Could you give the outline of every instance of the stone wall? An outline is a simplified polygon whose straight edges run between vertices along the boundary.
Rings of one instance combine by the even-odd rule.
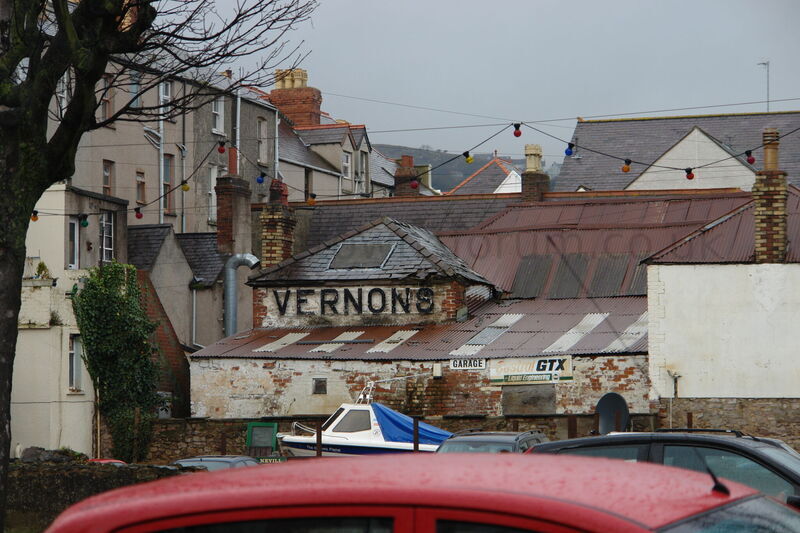
[[[800,450],[800,399],[786,399],[764,398],[757,399],[739,398],[678,398],[661,400],[658,414],[660,427],[686,427],[690,418],[692,427],[697,428],[738,430],[752,435],[778,438],[795,448]]]
[[[12,462],[10,466],[7,502],[7,531],[42,531],[65,509],[75,503],[96,494],[124,486],[170,477],[179,474],[178,470],[150,466],[134,465],[119,467],[108,464],[90,464],[80,463],[58,464],[45,463],[27,464]]]
[[[153,439],[147,461],[154,464],[167,464],[177,459],[199,455],[232,454],[247,454],[245,445],[247,424],[251,422],[276,421],[280,432],[290,432],[292,422],[297,421],[311,427],[315,426],[315,420],[308,417],[284,418],[271,419],[208,419],[156,420]],[[453,432],[471,429],[487,431],[520,431],[539,430],[553,440],[590,435],[596,428],[597,423],[593,415],[524,416],[516,417],[471,415],[473,416],[430,416],[422,418],[425,422]],[[649,431],[656,428],[658,421],[656,415],[632,415],[632,429],[638,431]],[[570,424],[574,430],[571,434]]]

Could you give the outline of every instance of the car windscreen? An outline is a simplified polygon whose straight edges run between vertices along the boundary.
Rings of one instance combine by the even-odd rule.
[[[800,457],[797,456],[786,451],[782,448],[777,448],[765,447],[760,449],[761,452],[775,462],[794,473],[797,477],[797,479],[800,479]]]
[[[444,442],[437,450],[438,453],[488,453],[509,452],[513,451],[513,443],[488,442],[472,441],[460,441],[454,440]]]
[[[719,508],[682,521],[677,524],[660,529],[659,531],[672,533],[791,533],[800,531],[800,513],[767,497],[759,496]]]
[[[196,460],[191,460],[187,461],[180,461],[175,463],[185,467],[205,467],[209,471],[224,469],[233,467],[231,462],[225,461],[203,460],[204,461]]]

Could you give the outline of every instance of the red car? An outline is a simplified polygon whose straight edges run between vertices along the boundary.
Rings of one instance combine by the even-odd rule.
[[[709,475],[656,465],[587,458],[506,454],[412,454],[353,458],[313,459],[208,473],[197,473],[120,489],[92,497],[64,511],[50,527],[49,532],[110,532],[178,531],[185,532],[398,533],[507,533],[523,531],[558,532],[574,531],[619,532],[663,531],[673,533],[709,531],[752,531],[784,533],[800,531],[800,513],[745,486],[729,482],[718,489]]]

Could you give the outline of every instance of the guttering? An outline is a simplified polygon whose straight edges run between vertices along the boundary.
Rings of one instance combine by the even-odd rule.
[[[224,296],[224,333],[226,337],[230,336],[236,333],[237,329],[237,289],[236,271],[238,267],[245,265],[252,269],[260,261],[255,256],[249,253],[243,253],[231,256],[226,262],[224,269],[224,280],[223,284]]]

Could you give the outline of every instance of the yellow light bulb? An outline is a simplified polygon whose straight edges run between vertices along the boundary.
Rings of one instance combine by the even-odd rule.
[[[474,162],[474,157],[470,155],[470,156],[467,157],[466,160],[467,163],[470,164]]]
[[[189,191],[190,189],[190,187],[188,183],[184,183],[181,185],[181,189],[184,191]]]

